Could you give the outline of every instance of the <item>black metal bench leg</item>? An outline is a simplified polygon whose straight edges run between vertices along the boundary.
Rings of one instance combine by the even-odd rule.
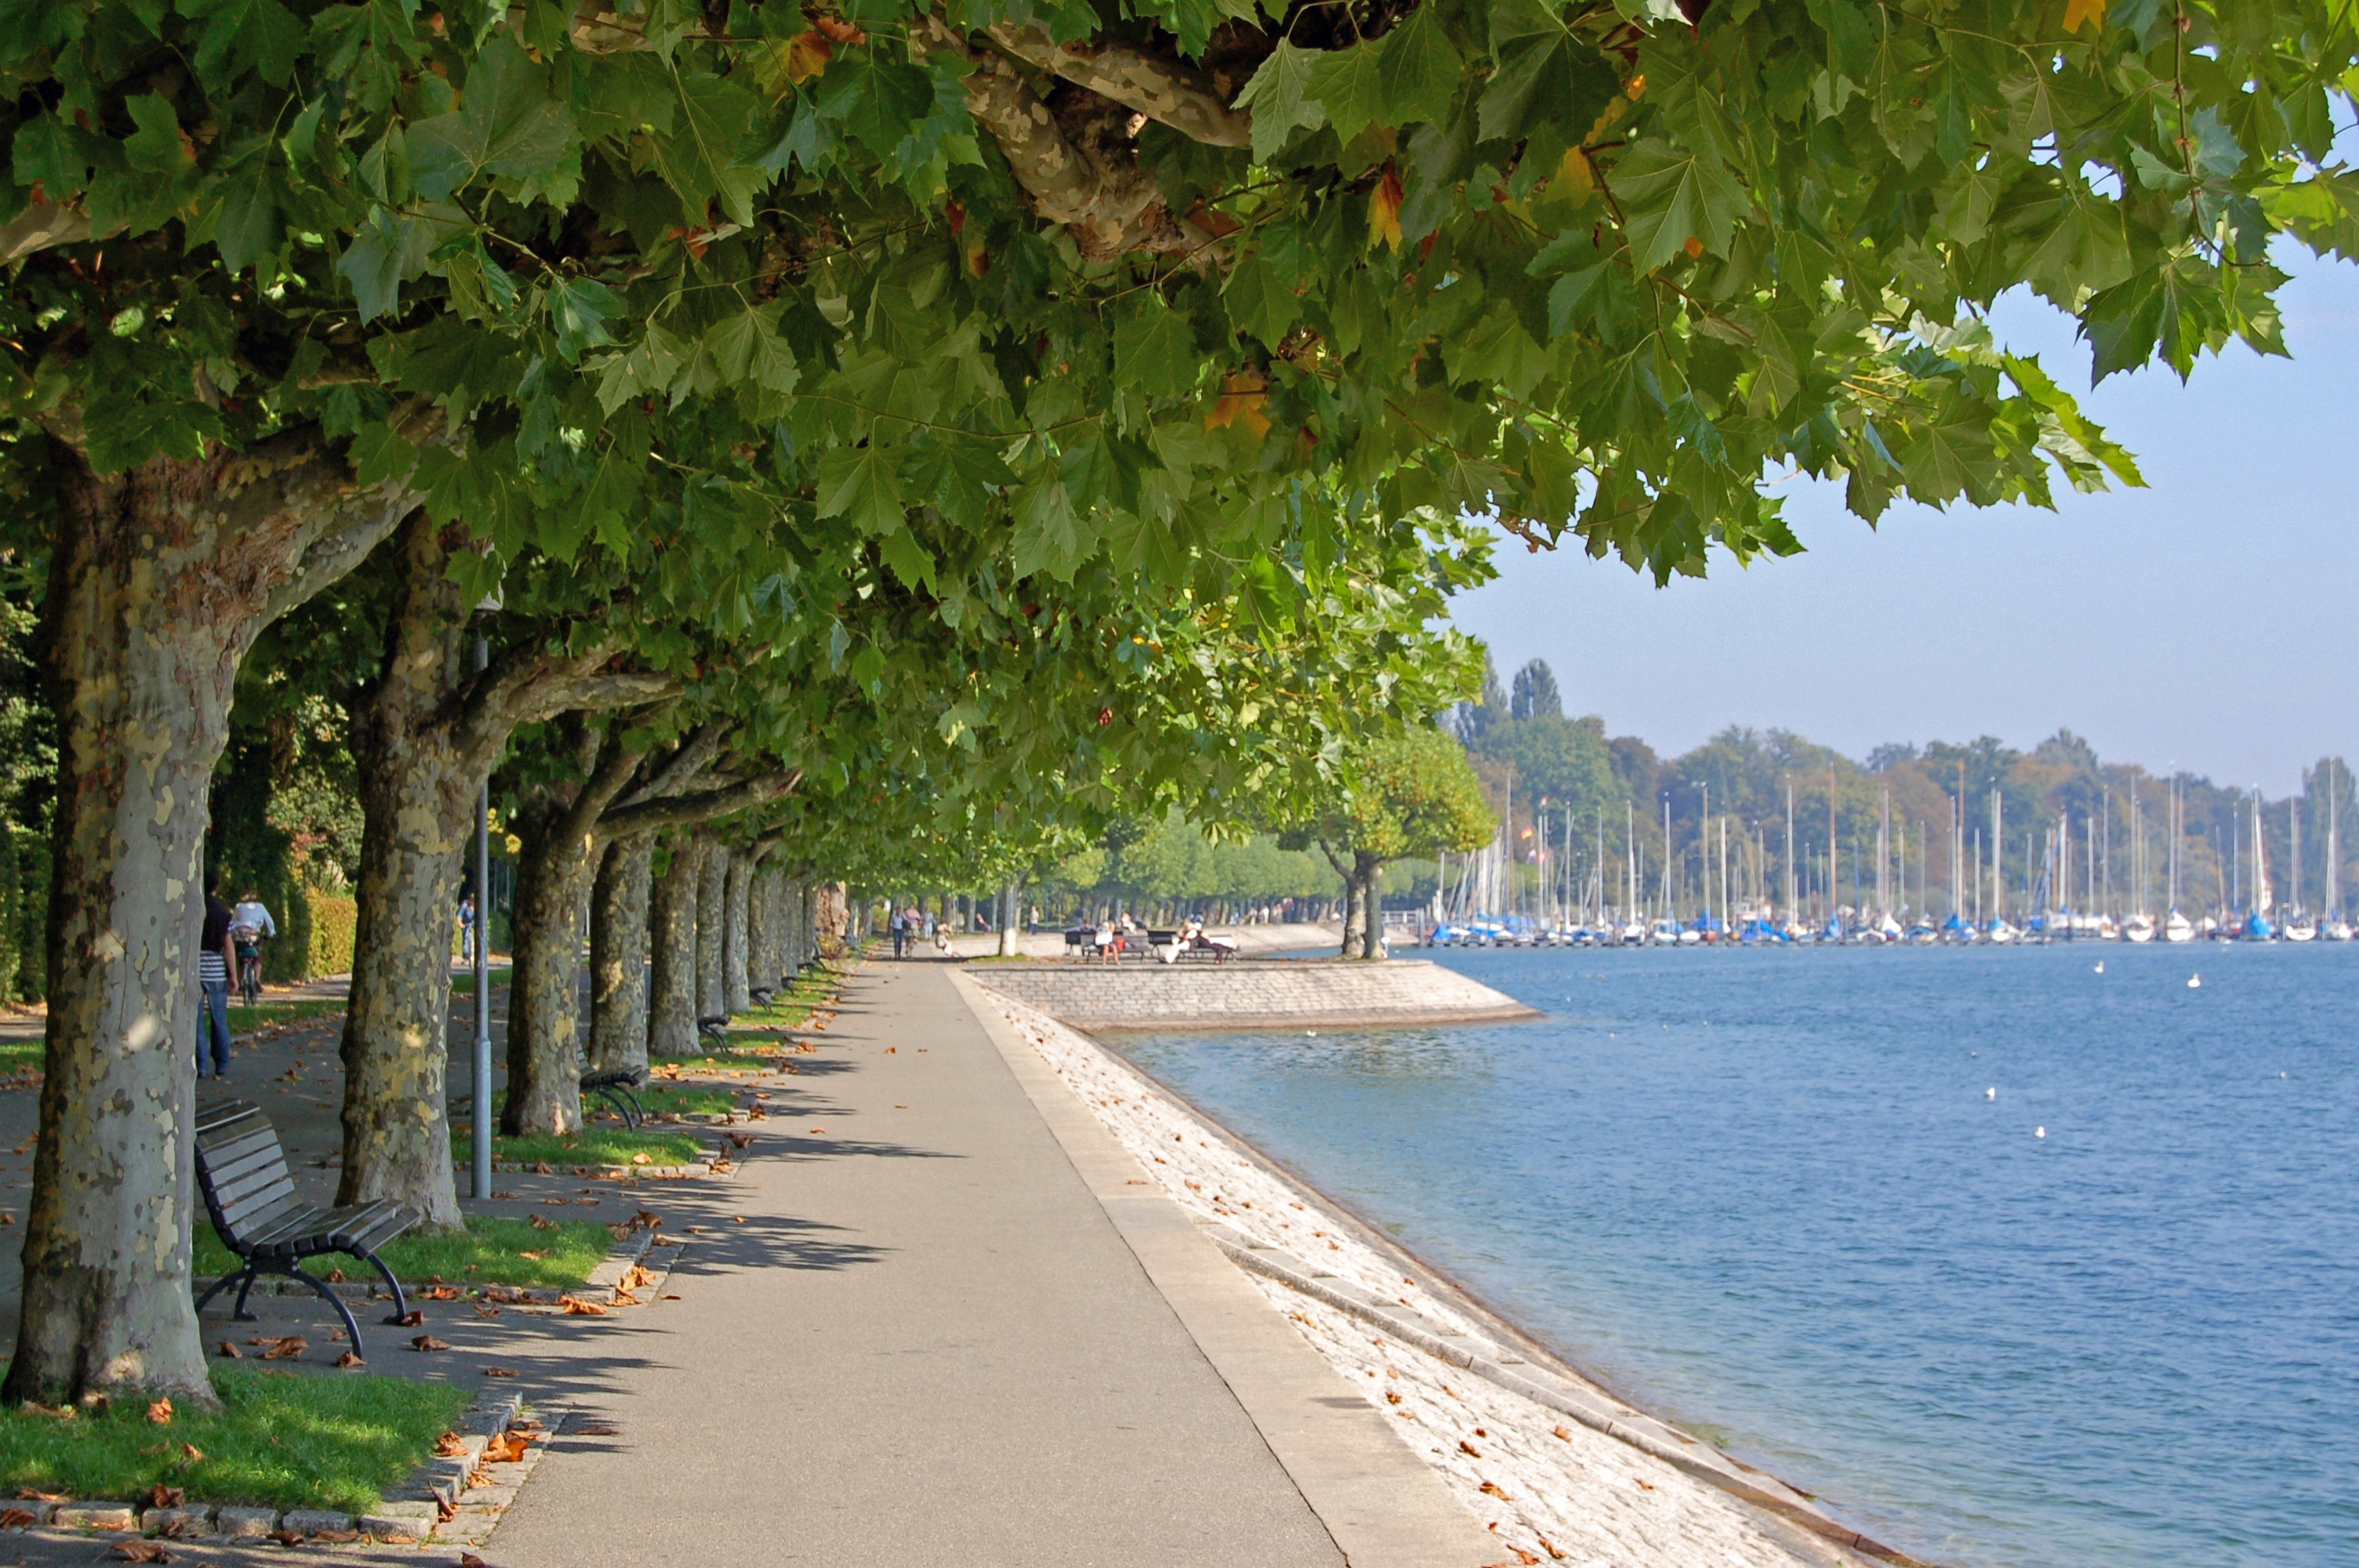
[[[250,1263],[243,1276],[233,1315],[234,1321],[256,1321],[255,1315],[246,1310],[247,1300],[251,1290],[257,1280],[260,1266]]]
[[[625,1116],[626,1129],[635,1130],[646,1123],[647,1116],[644,1108],[632,1090],[625,1087],[620,1089],[621,1097],[630,1106]]]
[[[408,1313],[402,1287],[388,1266],[374,1252],[364,1255],[365,1260],[376,1270],[392,1293],[395,1304],[394,1313],[384,1320],[388,1325],[402,1325]]]
[[[201,1315],[207,1303],[232,1282],[244,1281],[249,1289],[253,1271],[250,1268],[234,1270],[212,1283],[196,1301],[193,1313]],[[245,1292],[242,1288],[239,1299],[241,1314],[245,1298]]]
[[[347,1305],[328,1282],[297,1267],[288,1267],[271,1271],[305,1283],[332,1304],[342,1320],[354,1356],[364,1359],[361,1336],[356,1321]]]

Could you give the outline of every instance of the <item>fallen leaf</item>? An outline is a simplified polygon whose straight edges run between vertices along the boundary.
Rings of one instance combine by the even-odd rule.
[[[118,1542],[114,1546],[113,1555],[123,1560],[136,1563],[168,1563],[175,1561],[174,1556],[161,1545],[152,1541],[141,1540],[130,1540]]]
[[[486,1319],[497,1319],[501,1314],[501,1308],[477,1302],[473,1309],[479,1317]]]
[[[331,1283],[340,1283],[346,1282],[347,1277],[340,1268],[332,1268],[326,1276],[327,1281]]]
[[[433,1301],[447,1301],[459,1299],[462,1292],[456,1288],[445,1285],[429,1288],[420,1292],[420,1299]]]
[[[1560,1440],[1571,1441],[1571,1434],[1567,1427],[1560,1424],[1555,1427],[1552,1434]]]
[[[38,1522],[38,1516],[29,1510],[12,1507],[0,1511],[0,1529],[12,1529],[27,1527]]]
[[[641,1208],[635,1215],[631,1223],[635,1226],[643,1227],[650,1229],[660,1228],[665,1222],[662,1217],[648,1209]]]
[[[285,1336],[266,1343],[266,1346],[262,1353],[265,1360],[292,1359],[300,1357],[309,1347],[308,1341],[299,1336]]]
[[[534,1260],[546,1260],[551,1254],[546,1250],[520,1250],[518,1255],[525,1259]]]
[[[558,1303],[563,1310],[566,1315],[607,1315],[610,1309],[605,1305],[582,1300],[569,1293],[560,1295]]]
[[[1512,1501],[1510,1496],[1495,1483],[1486,1480],[1477,1488],[1481,1493],[1496,1498],[1503,1501]]]
[[[62,1493],[48,1493],[30,1487],[19,1488],[16,1497],[22,1500],[38,1501],[57,1503],[70,1500],[69,1495]]]
[[[635,1290],[654,1284],[657,1281],[656,1275],[642,1266],[634,1264],[626,1272],[620,1283],[619,1289]]]
[[[227,1358],[242,1358],[242,1353],[234,1343],[224,1340],[219,1344],[219,1356]]]
[[[442,1457],[463,1457],[466,1453],[466,1446],[462,1438],[456,1432],[446,1431],[437,1439],[434,1449],[435,1455]]]
[[[192,1465],[202,1463],[204,1457],[203,1452],[192,1444],[184,1443],[181,1446],[182,1459],[187,1463]]]
[[[1559,1549],[1545,1536],[1538,1536],[1538,1542],[1553,1560],[1562,1560],[1568,1555]]]
[[[168,1396],[157,1400],[149,1404],[146,1418],[152,1423],[161,1425],[169,1423],[173,1417],[173,1406]]]
[[[740,1150],[750,1147],[756,1135],[748,1133],[727,1132],[723,1135],[733,1146]]]
[[[460,1568],[488,1568],[484,1559],[474,1553],[462,1552],[459,1558]]]
[[[355,1352],[348,1349],[338,1356],[334,1364],[339,1368],[349,1368],[364,1367],[365,1363],[363,1357]]]
[[[397,1326],[422,1327],[425,1323],[424,1314],[419,1310],[412,1310],[403,1314],[397,1321]]]
[[[311,1532],[307,1539],[310,1543],[341,1544],[360,1541],[363,1538],[362,1532],[355,1530],[323,1530]]]
[[[151,1506],[157,1509],[179,1508],[185,1503],[185,1490],[158,1482],[152,1487],[149,1494]]]
[[[1634,1482],[1642,1488],[1650,1491],[1657,1489],[1655,1485],[1640,1477],[1633,1476]]]
[[[651,1163],[650,1156],[644,1152],[633,1154],[631,1162],[636,1165],[647,1165]]]
[[[537,1214],[528,1217],[528,1224],[537,1230],[552,1230],[559,1227],[557,1222]]]
[[[440,1341],[429,1334],[422,1334],[414,1337],[411,1342],[414,1349],[422,1352],[438,1352],[447,1350],[451,1347],[447,1342]]]
[[[1459,1443],[1458,1447],[1460,1451],[1473,1457],[1481,1458],[1483,1454],[1468,1442],[1462,1439]]]
[[[503,1379],[514,1379],[518,1375],[515,1368],[494,1367],[484,1367],[482,1374],[487,1378]]]
[[[732,1223],[743,1225],[747,1222],[744,1216],[732,1216]]]
[[[514,1464],[524,1458],[529,1448],[528,1438],[512,1429],[488,1439],[483,1454],[483,1461],[487,1464]]]
[[[1403,1402],[1402,1397],[1397,1391],[1387,1390],[1385,1396],[1387,1403],[1397,1406]]]
[[[683,1299],[680,1295],[674,1293],[665,1293],[660,1298],[661,1300],[671,1301],[678,1301]]]

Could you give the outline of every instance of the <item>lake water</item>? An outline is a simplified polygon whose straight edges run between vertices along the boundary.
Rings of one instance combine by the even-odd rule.
[[[1883,1541],[1936,1562],[1963,1564],[2359,1564],[2359,946],[2132,947],[2113,944],[2015,950],[1462,951],[1433,957],[1549,1014],[1543,1022],[1440,1030],[1122,1038],[1133,1059],[1624,1394],[1779,1473]]]

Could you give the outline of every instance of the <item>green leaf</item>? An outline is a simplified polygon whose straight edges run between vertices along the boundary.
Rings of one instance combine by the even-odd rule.
[[[1625,232],[1634,251],[1634,264],[1640,272],[1653,271],[1669,263],[1693,237],[1710,253],[1726,255],[1735,222],[1750,210],[1750,196],[1719,161],[1692,151],[1680,150],[1658,138],[1647,138],[1635,145],[1612,169],[1612,187],[1625,213]]]
[[[518,179],[537,178],[553,173],[573,150],[574,130],[571,109],[552,92],[548,69],[533,63],[504,28],[474,60],[458,111],[413,124],[408,135],[411,177],[419,194],[429,202],[444,202],[484,173]]]
[[[180,0],[179,10],[191,20],[202,23],[192,63],[198,75],[214,92],[226,89],[238,74],[251,68],[273,87],[285,87],[308,40],[308,27],[277,0]]]
[[[1114,379],[1117,384],[1136,387],[1151,396],[1178,397],[1191,394],[1198,381],[1200,363],[1188,319],[1156,300],[1116,325],[1114,340]]]
[[[1419,121],[1440,122],[1450,115],[1463,63],[1461,54],[1444,31],[1438,5],[1421,5],[1381,40],[1380,74],[1384,107],[1375,117],[1379,123],[1397,127]]]
[[[1070,581],[1087,552],[1083,527],[1060,477],[1051,469],[1038,476],[1016,493],[1016,527],[1012,537],[1012,569],[1018,579],[1045,571],[1060,581]]]
[[[546,297],[559,332],[558,350],[567,363],[576,363],[585,349],[613,342],[605,329],[605,319],[624,315],[625,304],[609,287],[591,278],[569,278],[549,287]]]
[[[1471,329],[1446,341],[1444,350],[1452,381],[1491,383],[1504,387],[1515,397],[1522,398],[1545,377],[1549,362],[1545,351],[1527,333],[1510,305],[1500,300]]]
[[[1232,271],[1223,295],[1232,323],[1252,333],[1266,346],[1275,350],[1291,330],[1298,319],[1298,301],[1292,289],[1265,257],[1257,253],[1239,263]]]
[[[432,233],[425,222],[376,207],[337,264],[337,271],[349,281],[363,321],[397,312],[400,285],[421,275],[432,244]]]
[[[221,182],[219,194],[211,211],[200,221],[202,232],[212,240],[226,269],[234,276],[278,253],[284,237],[271,176],[263,168],[248,166]]]
[[[820,462],[817,517],[844,516],[864,535],[883,535],[904,525],[907,511],[896,466],[889,452],[872,446],[832,450]]]
[[[880,555],[885,563],[906,586],[931,592],[934,589],[937,568],[936,559],[907,526],[898,526],[885,534],[880,543]]]
[[[800,373],[789,346],[776,335],[775,325],[780,307],[775,303],[752,308],[718,322],[706,332],[703,343],[726,382],[734,383],[750,382],[782,394],[793,391]]]
[[[752,197],[767,178],[758,167],[741,167],[736,159],[739,139],[747,127],[761,124],[761,104],[755,95],[734,82],[702,73],[679,78],[679,117],[671,133],[654,140],[658,170],[679,195],[692,223],[702,226],[709,207],[717,202],[730,221],[745,226],[753,223]]]
[[[419,457],[416,448],[388,426],[382,424],[366,425],[353,436],[351,450],[358,481],[364,488],[408,477],[417,465]]]
[[[1284,146],[1297,130],[1315,130],[1326,123],[1327,115],[1310,88],[1311,71],[1323,56],[1322,51],[1301,49],[1282,39],[1237,97],[1236,107],[1251,113],[1254,161],[1263,164]]]
[[[76,145],[71,130],[54,113],[44,113],[19,125],[12,143],[12,183],[27,189],[38,181],[53,201],[65,201],[83,189],[90,169],[89,160]]]
[[[174,174],[193,165],[193,152],[182,135],[176,113],[170,101],[158,92],[128,98],[125,103],[137,128],[123,144],[125,159],[131,168],[150,173]]]
[[[1306,92],[1321,104],[1339,140],[1348,145],[1371,121],[1386,124],[1384,70],[1380,57],[1382,40],[1321,54],[1310,70]]]

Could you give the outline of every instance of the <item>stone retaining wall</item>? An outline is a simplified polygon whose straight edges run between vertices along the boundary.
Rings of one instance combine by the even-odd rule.
[[[1103,965],[1058,961],[974,965],[969,977],[1078,1028],[1135,1030],[1426,1025],[1536,1017],[1537,1013],[1508,997],[1428,960],[1394,959],[1373,964],[1314,961]]]

